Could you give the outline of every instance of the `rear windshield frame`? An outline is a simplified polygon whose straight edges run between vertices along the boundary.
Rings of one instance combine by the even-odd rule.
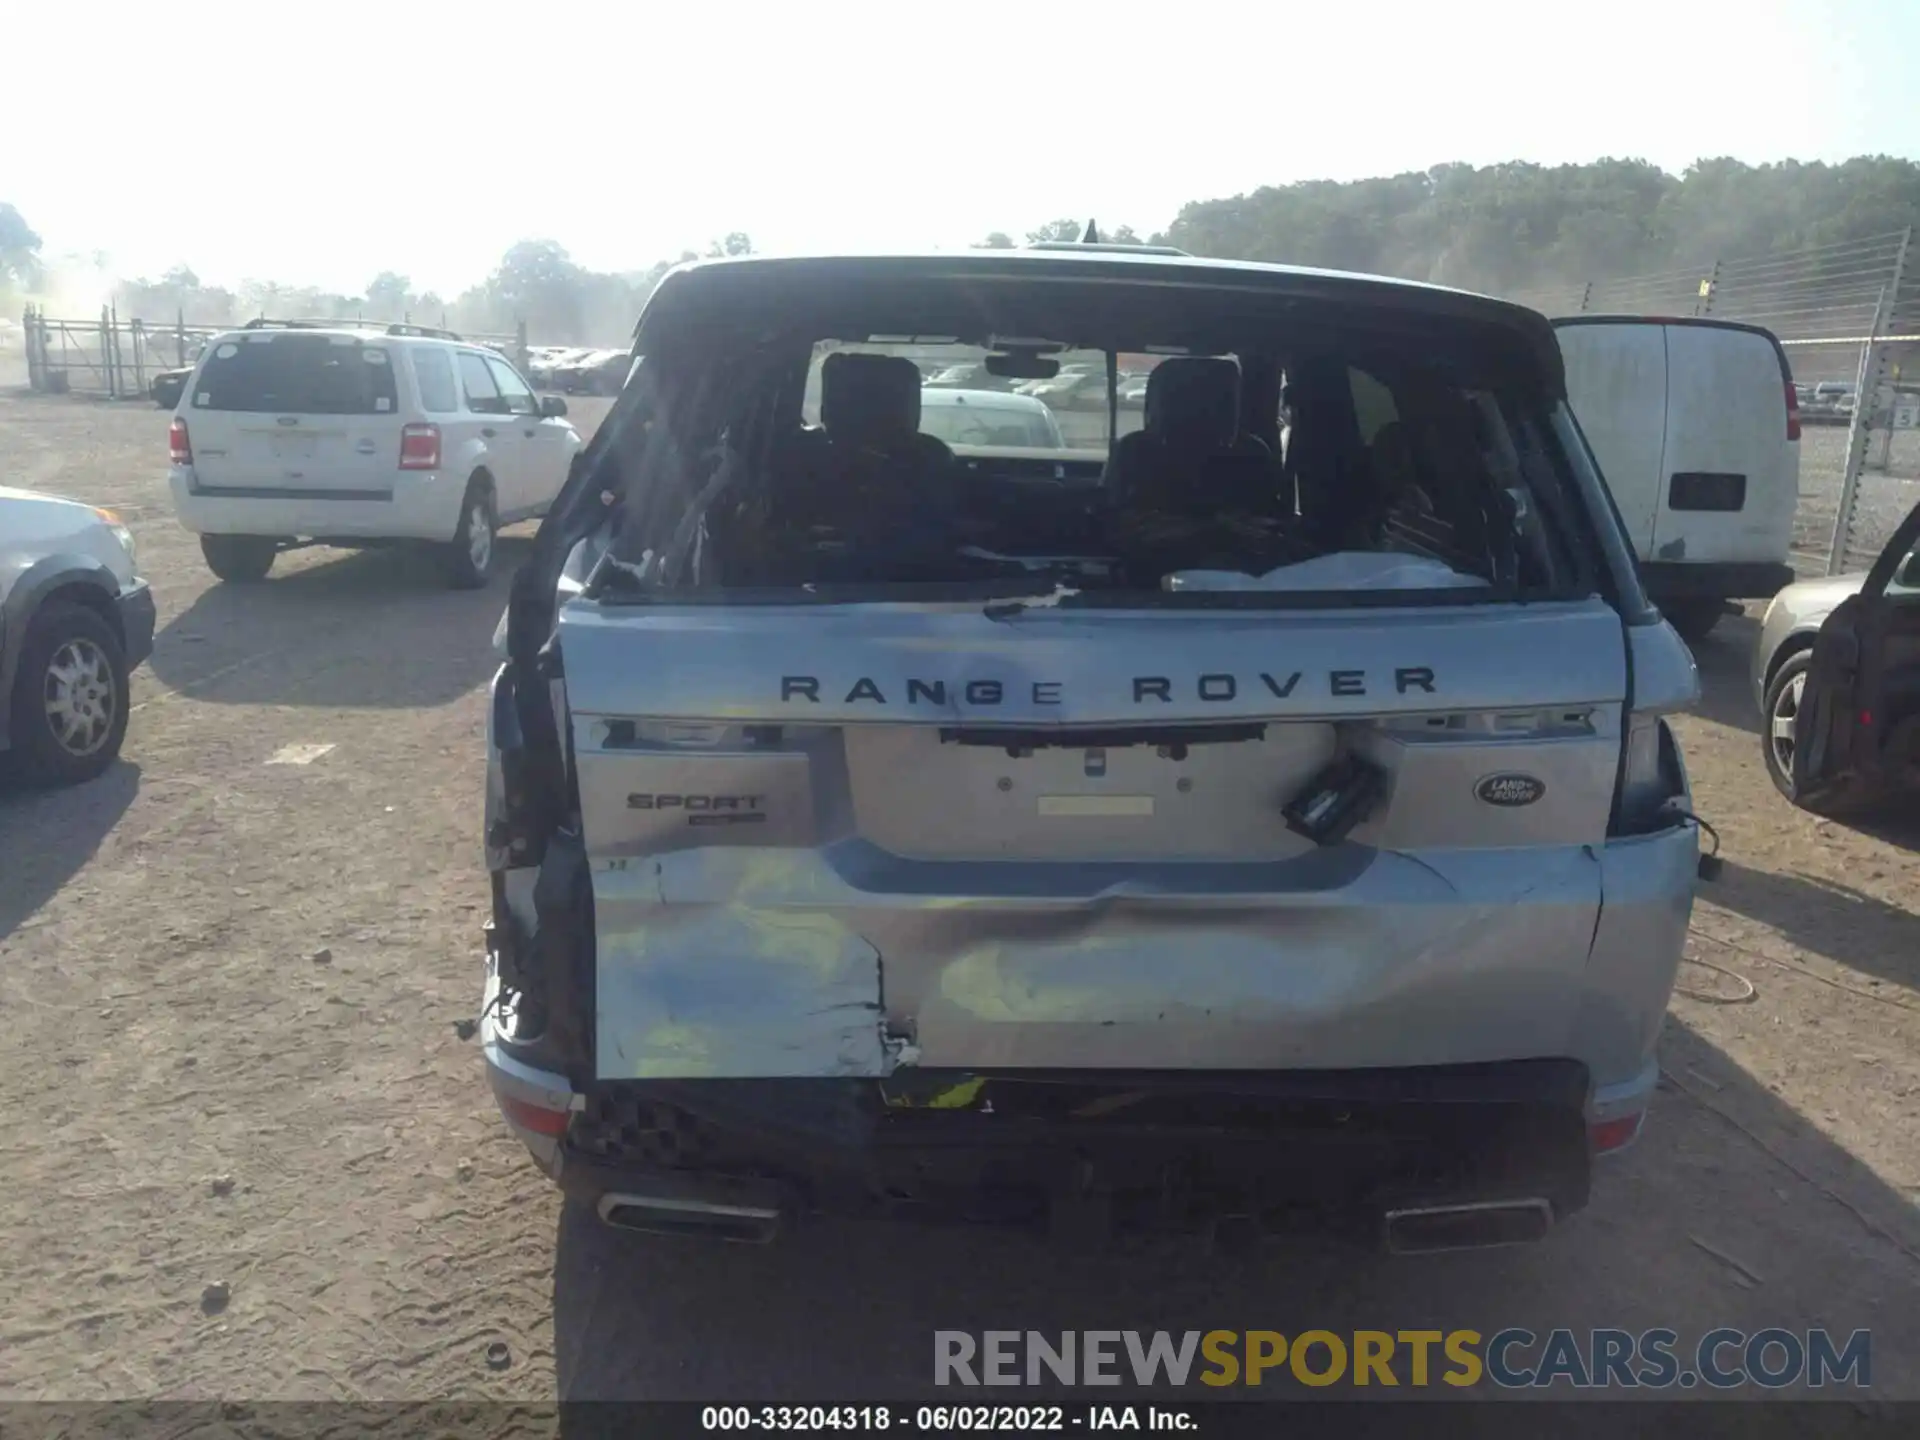
[[[1381,592],[1276,590],[1166,592],[1138,587],[1086,590],[1060,602],[1076,608],[1267,609],[1542,603],[1600,598],[1634,608],[1616,573],[1618,557],[1598,536],[1615,517],[1594,512],[1581,458],[1564,453],[1577,439],[1559,418],[1565,392],[1550,328],[1541,316],[1464,295],[1407,296],[1374,282],[1316,286],[1312,296],[1282,294],[1237,284],[1087,282],[1084,276],[1019,277],[929,277],[924,287],[894,273],[881,284],[850,283],[744,313],[737,309],[752,287],[664,286],[641,319],[637,348],[682,374],[672,387],[706,388],[692,376],[715,365],[738,373],[797,361],[791,392],[799,392],[807,357],[823,339],[857,347],[909,336],[985,345],[993,335],[1037,335],[1080,346],[1130,352],[1172,347],[1231,354],[1236,337],[1252,335],[1256,352],[1295,347],[1325,353],[1331,339],[1350,366],[1371,369],[1370,360],[1448,352],[1440,367],[1461,388],[1486,389],[1527,414],[1537,444],[1527,477],[1529,493],[1548,485],[1554,496],[1537,505],[1567,566],[1516,591],[1509,585]],[[640,535],[655,532],[661,508],[685,483],[634,471],[635,450],[617,444],[620,423],[609,423],[586,456],[597,487],[623,496],[623,523],[587,592],[614,603],[729,604],[935,603],[1035,595],[1034,585],[1002,581],[815,583],[794,591],[716,582],[668,589],[642,578]],[[1032,299],[1041,315],[1086,321],[1080,327],[1008,321]],[[676,424],[671,448],[690,455],[705,442]],[[629,393],[614,414],[653,408],[646,396]],[[700,407],[662,403],[685,421]],[[1164,336],[1150,326],[1172,319]],[[784,402],[798,411],[798,393]]]

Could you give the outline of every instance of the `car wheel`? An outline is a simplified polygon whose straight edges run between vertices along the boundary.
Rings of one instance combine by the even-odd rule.
[[[11,730],[15,764],[30,783],[70,784],[92,779],[108,768],[119,755],[128,722],[128,680],[124,649],[112,626],[96,612],[79,604],[56,601],[46,605],[29,624],[11,699]]]
[[[463,501],[454,539],[447,546],[449,582],[456,589],[478,589],[487,584],[491,574],[498,524],[491,488],[484,479],[476,478],[470,483]]]
[[[203,556],[210,570],[222,581],[237,583],[256,583],[266,578],[274,563],[278,550],[278,542],[271,537],[209,534],[199,537]]]
[[[1767,772],[1776,789],[1789,801],[1798,803],[1792,772],[1794,724],[1802,703],[1811,657],[1808,651],[1800,651],[1779,665],[1765,690],[1762,741]]]
[[[1801,797],[1793,780],[1794,723],[1802,706],[1811,660],[1811,650],[1802,650],[1782,661],[1766,689],[1762,736],[1763,752],[1768,775],[1777,790],[1796,807],[1837,819],[1859,816],[1871,807],[1874,798],[1849,789],[1824,795],[1817,803]]]
[[[1723,602],[1716,599],[1675,601],[1660,607],[1663,614],[1676,631],[1691,645],[1703,642],[1726,612]]]

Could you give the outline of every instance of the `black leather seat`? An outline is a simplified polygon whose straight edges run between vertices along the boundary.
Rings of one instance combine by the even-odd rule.
[[[1103,480],[1116,503],[1125,510],[1215,514],[1225,510],[1271,511],[1279,503],[1280,469],[1267,445],[1241,430],[1239,419],[1240,372],[1233,360],[1205,357],[1182,357],[1162,361],[1150,374],[1145,395],[1144,429],[1119,438],[1110,449]]]
[[[829,354],[821,368],[819,431],[804,432],[782,461],[794,471],[783,510],[790,515],[803,511],[809,524],[871,532],[874,526],[899,524],[943,512],[953,497],[955,466],[953,454],[944,443],[919,431],[921,378],[917,366],[903,358],[854,352]]]

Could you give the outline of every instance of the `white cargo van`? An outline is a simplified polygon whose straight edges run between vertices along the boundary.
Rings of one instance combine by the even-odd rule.
[[[1577,316],[1555,320],[1572,408],[1598,461],[1635,549],[1645,588],[1673,625],[1692,641],[1703,637],[1733,601],[1769,598],[1795,578],[1788,560],[1798,489],[1800,416],[1790,370],[1778,339],[1764,328],[1716,320],[1625,316]]]

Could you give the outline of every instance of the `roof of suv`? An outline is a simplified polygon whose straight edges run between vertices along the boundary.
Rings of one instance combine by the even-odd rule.
[[[300,333],[349,335],[359,338],[425,339],[445,343],[458,343],[482,349],[493,348],[484,341],[470,339],[448,329],[415,325],[410,323],[343,320],[323,321],[259,319],[221,331],[218,338],[225,339],[234,335],[285,333]]]
[[[664,277],[641,316],[643,329],[663,299],[670,311],[688,303],[725,303],[724,296],[774,311],[789,308],[801,295],[850,294],[864,287],[934,283],[1083,282],[1241,291],[1280,301],[1352,304],[1432,319],[1474,322],[1504,330],[1531,350],[1531,358],[1561,389],[1563,369],[1554,328],[1542,313],[1513,302],[1417,281],[1332,270],[1101,247],[1079,250],[1065,245],[1046,249],[982,249],[952,252],[715,258],[684,263]]]

